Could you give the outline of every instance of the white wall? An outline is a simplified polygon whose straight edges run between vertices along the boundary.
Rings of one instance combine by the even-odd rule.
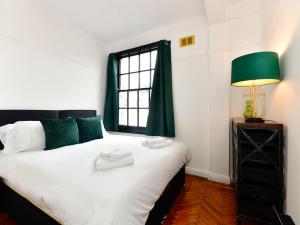
[[[299,141],[300,127],[299,128],[300,120],[299,116],[300,104],[300,75],[299,77],[300,66],[299,62],[300,56],[300,23],[299,19],[300,13],[300,4],[299,0],[278,0],[277,8],[275,8],[270,13],[270,8],[266,7],[263,8],[264,12],[272,14],[272,18],[263,38],[263,49],[268,50],[277,51],[280,55],[282,74],[283,81],[278,85],[269,88],[268,93],[270,97],[268,103],[269,111],[268,118],[270,118],[282,122],[285,126],[285,137],[286,139],[285,148],[287,152],[287,192],[286,201],[287,211],[292,217],[296,224],[300,224],[300,179],[299,175],[300,169],[300,145]]]
[[[229,168],[230,122],[230,117],[242,117],[242,93],[246,90],[242,88],[232,88],[230,85],[230,79],[231,61],[238,56],[259,50],[261,38],[260,4],[260,0],[246,0],[228,4],[225,8],[226,18],[223,22],[215,24],[209,26],[209,65],[210,87],[210,165],[209,170],[211,177],[218,177],[218,180],[228,181]]]
[[[105,82],[105,60],[103,47],[99,40],[75,27],[63,19],[25,0],[0,0],[0,78],[1,82],[0,95],[0,109],[98,109],[100,113],[102,112]]]
[[[173,93],[175,117],[176,136],[178,140],[184,141],[192,150],[193,158],[189,166],[189,171],[206,177],[209,169],[209,87],[208,64],[208,24],[206,19],[202,17],[165,27],[158,28],[136,36],[131,37],[127,39],[109,44],[107,48],[109,52],[115,52],[153,42],[163,39],[171,40],[172,44]],[[196,34],[196,45],[184,48],[179,48],[179,38],[191,34]]]

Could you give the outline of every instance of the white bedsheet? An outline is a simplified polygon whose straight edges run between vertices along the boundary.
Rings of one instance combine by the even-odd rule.
[[[144,225],[150,211],[168,183],[179,170],[190,158],[190,152],[184,143],[175,142],[171,145],[161,149],[150,149],[142,145],[143,138],[117,135],[111,135],[103,139],[48,151],[26,152],[8,155],[0,154],[0,176],[15,190],[64,225]],[[102,171],[96,171],[94,161],[101,150],[112,150],[116,148],[132,152],[136,164],[125,167]]]

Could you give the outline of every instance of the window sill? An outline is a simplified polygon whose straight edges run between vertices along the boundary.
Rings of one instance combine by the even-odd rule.
[[[110,134],[117,135],[130,136],[141,137],[145,137],[148,135],[142,134],[131,133],[125,132],[109,132]]]
[[[119,125],[118,130],[118,132],[125,133],[140,134],[144,135],[145,133],[146,128],[144,127],[127,126],[125,126]]]

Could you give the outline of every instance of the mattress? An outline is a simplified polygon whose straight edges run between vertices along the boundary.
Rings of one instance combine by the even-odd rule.
[[[190,152],[185,144],[175,141],[172,145],[159,149],[151,149],[142,145],[143,137],[137,137],[118,135],[110,135],[103,139],[92,141],[87,143],[68,146],[49,151],[40,151],[19,153],[7,155],[0,154],[0,175],[7,185],[59,222],[66,225],[141,225],[145,224],[150,211],[166,186],[184,164],[190,160]],[[100,151],[108,151],[116,148],[130,151],[135,159],[135,164],[129,166],[102,171],[95,171],[95,160]]]

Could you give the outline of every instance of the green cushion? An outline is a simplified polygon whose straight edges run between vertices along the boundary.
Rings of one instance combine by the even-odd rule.
[[[101,125],[101,118],[99,117],[90,117],[86,118],[76,118],[76,120],[79,132],[79,142],[82,143],[97,139],[102,139],[103,137]]]
[[[48,150],[79,143],[79,136],[77,124],[75,119],[73,118],[68,118],[66,119],[55,119],[41,120],[41,122],[45,132],[46,142],[46,150]]]

